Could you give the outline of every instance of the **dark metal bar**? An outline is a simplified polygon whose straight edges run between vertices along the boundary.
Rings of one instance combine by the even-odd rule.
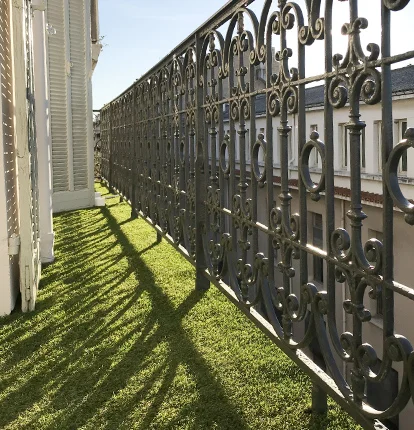
[[[195,230],[196,276],[195,285],[197,290],[203,291],[208,289],[210,285],[209,280],[204,275],[204,271],[207,269],[205,259],[203,241],[203,231],[206,226],[206,209],[205,204],[207,193],[207,181],[206,177],[208,174],[208,159],[206,159],[206,147],[207,143],[204,122],[204,113],[201,107],[203,99],[203,88],[199,85],[196,86],[196,136],[195,147],[196,151],[195,170],[195,186],[196,198],[195,217],[196,221]],[[201,51],[202,49],[202,40],[198,33],[195,34],[195,44],[196,66],[197,76],[201,75],[202,65]]]

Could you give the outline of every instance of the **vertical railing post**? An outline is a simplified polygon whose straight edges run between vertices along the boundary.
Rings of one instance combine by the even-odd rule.
[[[131,219],[137,218],[136,191],[136,174],[135,174],[137,167],[137,135],[136,131],[137,107],[137,97],[138,89],[136,85],[132,88],[131,117],[131,131],[132,135],[131,144],[131,158],[130,163],[131,169],[130,173],[131,187],[131,194],[130,198],[131,204]]]
[[[197,33],[195,39],[196,51],[196,154],[195,189],[195,196],[196,204],[195,213],[196,223],[195,222],[196,231],[196,289],[203,291],[208,289],[210,284],[204,273],[206,268],[206,263],[204,254],[203,239],[203,231],[206,227],[206,210],[205,203],[207,195],[206,161],[204,158],[204,146],[208,143],[203,141],[204,137],[203,105],[203,89],[200,85],[199,78],[202,69],[201,58],[202,39]]]
[[[108,148],[109,155],[108,166],[108,177],[107,179],[109,183],[108,184],[110,190],[112,190],[113,186],[113,158],[112,137],[113,133],[112,129],[113,125],[113,110],[112,103],[110,103],[108,110]]]

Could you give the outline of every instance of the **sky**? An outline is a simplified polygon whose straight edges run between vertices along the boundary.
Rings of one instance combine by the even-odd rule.
[[[170,52],[183,40],[225,4],[227,0],[115,0],[99,0],[100,28],[103,48],[93,76],[93,109],[99,109],[120,94],[136,80]],[[392,14],[392,28],[393,34],[392,55],[414,49],[414,2],[411,2],[403,11]],[[362,45],[364,49],[369,42],[380,44],[380,0],[359,0],[359,16],[367,18],[369,22],[368,28],[361,33]],[[349,3],[336,1],[334,5],[333,45],[334,53],[345,55],[347,46],[347,36],[341,35],[341,25],[349,20]],[[324,73],[324,60],[323,41],[318,41],[306,49],[306,76]],[[250,7],[259,19],[264,0],[256,0]],[[288,40],[292,49],[296,50],[294,31]],[[304,0],[296,0],[305,13]],[[291,62],[294,67],[295,58]],[[277,6],[277,0],[272,1]]]

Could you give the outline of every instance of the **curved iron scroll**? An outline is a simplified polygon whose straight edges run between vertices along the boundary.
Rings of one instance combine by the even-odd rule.
[[[284,0],[265,0],[258,15],[248,6],[256,1],[231,1],[174,51],[101,111],[103,176],[123,197],[131,201],[133,213],[141,215],[193,262],[200,276],[217,284],[303,368],[363,425],[369,427],[381,420],[397,416],[414,396],[414,352],[410,340],[395,331],[394,295],[413,301],[414,290],[395,279],[393,260],[394,249],[393,232],[395,220],[394,204],[404,213],[407,232],[414,223],[414,206],[399,184],[399,165],[403,153],[414,146],[414,129],[409,128],[400,142],[393,143],[391,65],[414,56],[413,52],[390,56],[390,17],[407,6],[410,0],[384,0],[374,6],[381,8],[382,40],[362,47],[360,35],[368,28],[368,20],[358,15],[358,0],[348,0],[349,19],[341,28],[342,36],[349,42],[346,52],[332,53],[332,21],[336,0],[326,0],[322,11],[320,0],[306,0],[303,6]],[[361,148],[365,126],[363,106],[381,103],[382,131],[382,214],[384,222],[383,240],[364,238],[365,203],[363,197]],[[348,229],[338,225],[335,165],[340,149],[334,138],[335,111],[348,106],[346,130],[350,170],[349,174]],[[374,386],[387,378],[394,367],[400,372],[397,395],[385,409],[376,408],[366,395],[367,384]],[[319,82],[324,85],[323,119],[324,131],[308,131],[306,85]],[[382,345],[374,347],[364,333],[376,302],[382,303],[383,327]],[[306,55],[311,44],[319,46],[325,60],[324,75],[307,76]],[[323,214],[323,243],[312,244],[309,228],[312,224],[310,210]],[[315,356],[315,342],[324,372],[309,363],[300,351]],[[316,282],[311,274],[313,260],[323,265],[323,278]],[[292,179],[291,166],[296,154],[297,176]],[[311,167],[315,156],[320,170]],[[297,128],[293,138],[292,121]]]

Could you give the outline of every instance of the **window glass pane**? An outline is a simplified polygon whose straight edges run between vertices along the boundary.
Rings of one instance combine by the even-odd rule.
[[[401,138],[404,138],[405,133],[407,129],[407,121],[402,121],[401,124]]]
[[[365,127],[362,131],[361,140],[361,164],[362,168],[365,168],[366,166],[366,162],[365,145]]]
[[[408,167],[407,156],[407,151],[405,151],[402,156],[402,171],[405,172],[406,172]],[[403,138],[405,133],[407,129],[407,122],[405,121],[404,120],[401,124],[401,138]]]
[[[381,172],[382,170],[382,121],[377,121],[376,124],[377,147],[378,153],[378,171]]]
[[[322,215],[314,213],[312,215],[312,220],[313,224],[312,229],[312,241],[313,245],[323,249],[323,224]],[[323,258],[317,256],[313,256],[313,275],[314,280],[323,283]]]
[[[395,121],[395,128],[396,126],[395,132],[397,135],[398,142],[402,140],[407,129],[407,121],[408,120],[404,119],[403,120],[399,120]],[[405,173],[407,172],[408,164],[407,155],[407,151],[405,151],[401,157],[401,158],[399,166],[399,171]]]
[[[340,127],[340,134],[342,142],[342,158],[341,162],[342,168],[347,168],[348,164],[348,131],[346,128],[345,124],[341,124]]]
[[[315,149],[313,149],[312,152],[313,157],[312,162],[313,166],[317,167],[318,166],[319,158],[319,152]],[[314,124],[310,126],[310,134],[314,131],[318,131],[318,125],[316,124]]]

